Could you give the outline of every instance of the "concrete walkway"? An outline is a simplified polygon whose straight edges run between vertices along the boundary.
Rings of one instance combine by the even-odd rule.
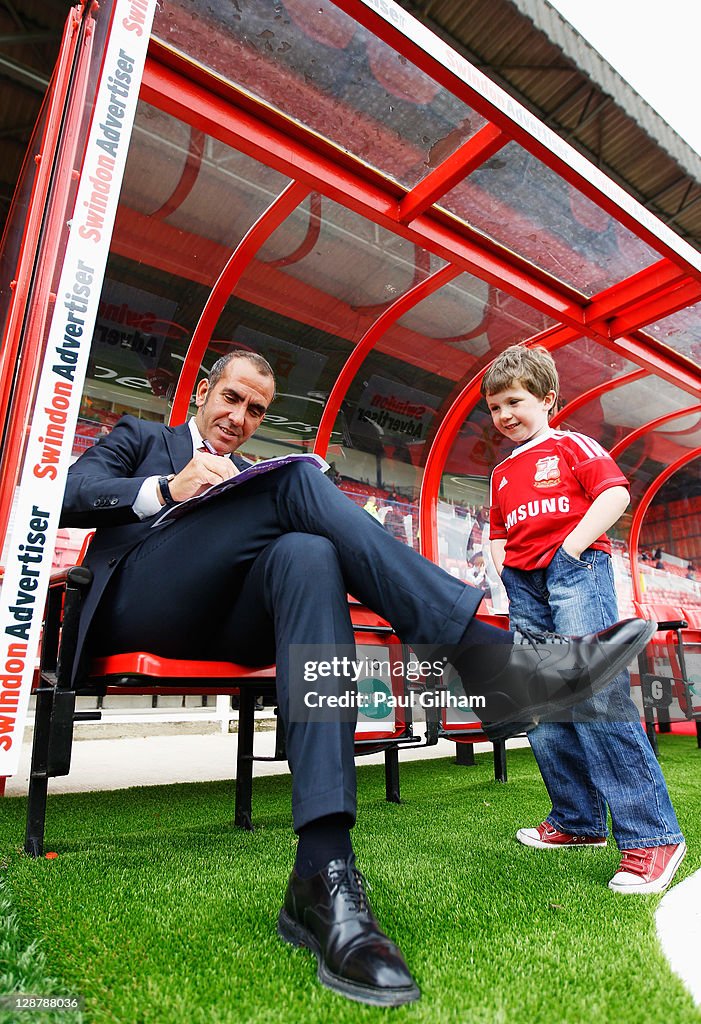
[[[70,775],[50,779],[49,791],[54,794],[61,793],[112,790],[132,787],[201,781],[227,780],[235,777],[237,734],[214,731],[196,734],[184,731],[185,724],[171,722],[169,731],[162,735],[133,735],[149,728],[150,723],[144,723],[143,729],[135,725],[124,726],[120,736],[117,724],[109,727],[119,734],[110,738],[78,739],[74,742]],[[21,796],[27,793],[32,744],[27,740],[23,745],[18,774],[7,781],[6,796]],[[401,749],[400,762],[424,758],[455,757],[455,744],[441,739],[435,747],[406,747]],[[260,731],[258,721],[254,750],[257,755],[273,756],[275,739],[274,722],[268,719],[263,722],[268,727]],[[254,761],[254,777],[289,773],[287,762]],[[357,759],[359,764],[384,764],[384,756],[381,752]],[[509,741],[508,748],[527,745],[525,737]],[[491,743],[475,744],[475,752],[492,751]],[[89,735],[87,726],[82,726],[81,733]],[[92,730],[99,734],[100,725]]]

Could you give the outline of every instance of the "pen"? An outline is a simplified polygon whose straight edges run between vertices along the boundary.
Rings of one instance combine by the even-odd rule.
[[[202,442],[207,451],[212,454],[217,456],[221,455],[214,448],[208,440],[203,438]]]

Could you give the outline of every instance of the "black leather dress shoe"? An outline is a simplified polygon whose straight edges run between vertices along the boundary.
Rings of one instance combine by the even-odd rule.
[[[294,945],[307,947],[315,953],[318,963],[318,977],[322,984],[352,1000],[379,1006],[396,1006],[418,999],[420,991],[409,971],[398,947],[381,931],[368,903],[362,876],[355,865],[355,859],[352,855],[348,860],[334,859],[320,872],[308,879],[301,879],[294,870],[289,879],[284,905],[278,918],[278,934],[286,941]]]
[[[528,732],[544,717],[556,722],[558,714],[588,698],[602,689],[641,652],[656,630],[656,622],[634,618],[622,621],[598,633],[571,638],[550,634],[543,635],[516,631],[514,644],[507,663],[495,675],[484,683],[485,708],[478,710],[485,732],[491,741],[502,740],[521,732]]]

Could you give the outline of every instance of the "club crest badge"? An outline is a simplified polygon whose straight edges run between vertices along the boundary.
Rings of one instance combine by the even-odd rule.
[[[536,470],[534,478],[534,486],[539,487],[550,487],[557,486],[560,482],[559,458],[556,454],[537,460],[536,465]]]

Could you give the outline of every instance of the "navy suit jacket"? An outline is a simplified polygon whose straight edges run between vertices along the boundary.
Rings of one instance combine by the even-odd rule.
[[[187,424],[171,427],[126,415],[118,422],[110,434],[85,452],[69,470],[60,523],[61,526],[96,529],[84,562],[92,571],[94,577],[81,609],[77,656],[82,651],[90,622],[111,577],[124,557],[148,535],[154,521],[162,510],[152,517],[140,520],[133,511],[133,504],[146,477],[180,472],[192,458],[192,436]],[[235,454],[234,460],[238,468],[244,468],[251,463]],[[165,524],[155,529],[168,529]]]

